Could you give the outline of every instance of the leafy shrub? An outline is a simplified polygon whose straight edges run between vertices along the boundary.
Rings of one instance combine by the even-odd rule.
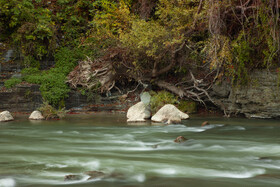
[[[66,75],[68,75],[73,69],[77,64],[79,60],[83,60],[85,57],[85,53],[83,49],[81,48],[76,48],[72,49],[67,47],[63,47],[59,49],[54,56],[55,58],[55,68],[52,69],[52,71]]]
[[[58,110],[56,109],[52,106],[46,101],[44,101],[40,108],[38,110],[42,112],[43,116],[48,120],[48,119],[63,118],[65,115],[67,111],[63,108]]]
[[[195,102],[191,101],[187,101],[183,100],[182,102],[181,100],[178,106],[178,109],[182,111],[182,112],[189,113],[195,113],[197,110],[197,106]]]
[[[9,79],[4,82],[4,86],[7,88],[12,88],[18,84],[22,82],[22,80],[18,78],[13,78]]]
[[[29,55],[24,57],[23,65],[27,68],[33,68],[31,67],[36,68],[40,68],[40,62],[33,57],[34,56]]]
[[[43,99],[47,101],[50,105],[57,106],[69,95],[67,95],[70,90],[69,86],[65,83],[66,81],[66,77],[73,69],[77,64],[77,62],[85,57],[83,49],[77,48],[72,50],[71,48],[64,47],[56,52],[55,59],[56,63],[54,68],[48,69],[50,70],[41,71],[37,68],[26,68],[21,71],[24,76],[24,81],[31,83],[40,85],[40,89]]]
[[[151,95],[151,109],[152,113],[153,113],[157,112],[160,108],[166,104],[177,104],[178,102],[178,97],[173,95],[172,93],[165,91],[153,92],[152,90]]]
[[[35,71],[34,72],[33,74],[29,74],[24,76],[24,80],[27,82],[40,85],[40,90],[43,98],[51,104],[54,105],[58,105],[60,101],[67,97],[67,93],[71,90],[70,89],[66,83],[65,85],[66,77],[67,76],[62,73],[64,71],[58,72],[60,71],[55,68],[52,69],[48,71],[43,71],[39,73]]]

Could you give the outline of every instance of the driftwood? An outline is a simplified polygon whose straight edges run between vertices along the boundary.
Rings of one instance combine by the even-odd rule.
[[[71,72],[70,73],[67,78],[68,79],[67,81],[73,89],[74,88],[81,87],[85,88],[89,90],[96,89],[100,89],[101,92],[109,91],[114,87],[115,83],[114,76],[115,78],[115,73],[111,64],[111,63],[98,60],[92,61],[89,57],[87,60],[80,62],[78,66]]]

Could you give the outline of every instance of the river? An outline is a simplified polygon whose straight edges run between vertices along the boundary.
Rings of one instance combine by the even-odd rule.
[[[0,187],[29,187],[68,186],[72,187],[107,186],[117,187],[152,186],[176,187],[181,186],[233,187],[240,186],[280,186],[280,122],[276,120],[253,120],[237,118],[203,117],[195,117],[184,121],[179,125],[160,125],[149,122],[135,125],[127,124],[125,116],[110,114],[92,114],[90,115],[71,115],[62,120],[56,121],[29,121],[22,117],[17,117],[15,122],[0,123]],[[89,171],[102,171],[107,177],[88,180],[88,176],[83,173]],[[76,181],[64,181],[65,175],[81,175],[80,179]],[[189,140],[182,143],[175,143],[174,139],[179,136],[183,136]],[[206,120],[211,124],[201,128],[201,123]]]

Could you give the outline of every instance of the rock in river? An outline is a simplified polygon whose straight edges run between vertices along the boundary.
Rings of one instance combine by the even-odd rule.
[[[152,121],[157,122],[167,122],[168,124],[172,124],[181,123],[181,120],[184,119],[188,119],[189,117],[189,115],[180,111],[177,107],[171,104],[166,104],[152,117]]]
[[[138,103],[132,106],[128,109],[127,116],[128,119],[127,122],[141,122],[146,121],[144,120],[151,117],[150,105],[149,107],[149,105],[142,102],[138,102]]]
[[[204,121],[201,125],[202,127],[208,125],[209,125],[211,124],[207,121]]]
[[[64,177],[64,181],[72,181],[81,180],[82,178],[82,176],[80,175],[67,175]]]
[[[41,120],[45,119],[43,116],[41,112],[36,110],[37,111],[33,111],[29,117],[29,119],[34,120]]]
[[[179,143],[181,143],[187,141],[187,139],[185,137],[181,136],[177,137],[174,141],[174,142]]]
[[[4,111],[0,113],[0,122],[4,122],[9,121],[15,120],[14,119],[10,112],[8,111]]]
[[[100,178],[104,178],[106,176],[105,173],[98,171],[90,171],[83,173],[89,176],[91,176],[87,179],[90,180]]]

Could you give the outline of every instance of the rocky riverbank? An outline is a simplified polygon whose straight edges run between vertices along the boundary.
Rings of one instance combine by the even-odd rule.
[[[250,73],[250,83],[242,86],[232,86],[228,81],[223,81],[213,86],[209,93],[213,99],[217,107],[216,109],[224,111],[226,115],[230,116],[239,115],[243,115],[249,118],[280,118],[280,76],[278,72],[271,72],[267,70],[258,70]],[[30,84],[20,84],[11,89],[6,89],[3,87],[4,81],[12,77],[16,77],[21,76],[20,72],[22,68],[19,62],[8,59],[4,54],[5,60],[1,61],[0,72],[0,111],[7,110],[13,112],[31,112],[37,109],[42,103],[42,97],[38,85]],[[72,112],[86,112],[115,111],[126,112],[130,106],[139,101],[139,96],[131,94],[129,96],[120,94],[119,92],[113,93],[109,96],[105,95],[98,95],[90,101],[86,95],[82,95],[79,91],[72,90],[65,100],[65,107]],[[47,66],[42,68],[49,68],[49,64],[53,64],[53,62],[46,62]]]
[[[263,70],[261,71],[255,71],[250,74],[250,83],[246,85],[242,86],[232,86],[225,81],[220,84],[214,85],[213,89],[211,94],[219,108],[226,111],[227,115],[235,115],[240,114],[244,115],[248,118],[280,118],[280,74],[277,72],[271,72],[267,70]]]

